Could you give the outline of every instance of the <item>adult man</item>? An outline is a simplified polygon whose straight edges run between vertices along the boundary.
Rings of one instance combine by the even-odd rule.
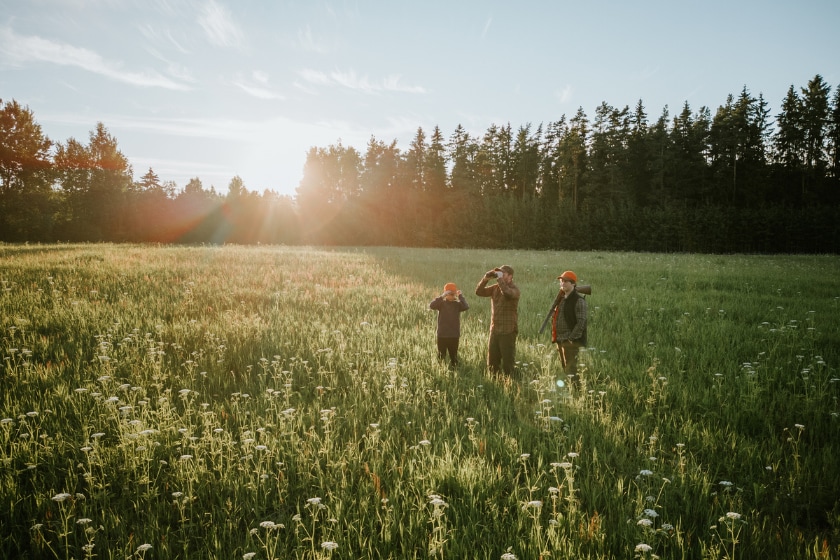
[[[564,296],[555,311],[554,317],[553,340],[557,344],[565,374],[575,388],[580,390],[580,379],[577,373],[577,362],[580,348],[586,345],[587,339],[587,306],[585,298],[579,295],[575,288],[577,284],[577,275],[572,271],[565,271],[558,277]]]
[[[520,297],[520,291],[513,281],[514,269],[507,264],[487,272],[476,287],[475,294],[480,297],[491,297],[491,320],[488,346],[487,365],[492,373],[499,373],[500,365],[506,375],[512,376],[515,357],[516,340],[518,332],[518,304]],[[486,286],[491,279],[497,280],[494,285]]]

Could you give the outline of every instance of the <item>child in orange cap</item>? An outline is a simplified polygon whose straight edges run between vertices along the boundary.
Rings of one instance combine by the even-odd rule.
[[[565,271],[558,278],[565,296],[554,312],[553,341],[557,344],[565,374],[575,389],[580,389],[581,384],[577,366],[579,350],[587,344],[587,304],[585,298],[576,291],[577,275],[572,271]]]
[[[438,311],[437,328],[437,344],[438,356],[440,360],[445,360],[448,353],[450,361],[450,367],[458,366],[458,351],[460,335],[460,313],[468,310],[469,306],[464,296],[454,283],[445,283],[443,293],[432,301],[429,305],[429,309]]]

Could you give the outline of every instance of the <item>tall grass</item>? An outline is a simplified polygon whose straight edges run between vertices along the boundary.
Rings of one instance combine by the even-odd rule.
[[[840,264],[834,256],[775,257],[447,250],[50,245],[0,247],[0,419],[0,556],[11,558],[730,558],[840,558],[839,376]],[[536,332],[558,288],[553,278],[570,268],[595,292],[589,298],[591,346],[583,353],[584,390],[574,396],[558,385],[562,369],[547,336]],[[489,376],[483,368],[490,302],[470,294],[484,270],[510,263],[522,292],[516,375],[511,379]],[[453,372],[434,358],[434,314],[426,308],[448,280],[459,284],[472,308],[462,316],[461,367]]]

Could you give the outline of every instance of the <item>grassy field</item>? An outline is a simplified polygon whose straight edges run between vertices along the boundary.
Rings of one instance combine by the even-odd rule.
[[[840,558],[840,260],[835,256],[731,256],[455,250],[83,245],[0,246],[0,558],[364,559],[368,558],[535,559],[541,558],[806,559]],[[576,270],[581,283],[591,284],[589,347],[583,355],[585,387],[577,396],[558,386],[561,367],[548,335],[537,334],[558,287],[555,277],[566,268]],[[472,291],[486,269],[504,264],[513,265],[522,292],[516,375],[511,379],[489,376],[483,365],[491,305]],[[472,308],[462,316],[461,367],[454,372],[435,360],[435,315],[427,306],[449,280],[458,283]]]

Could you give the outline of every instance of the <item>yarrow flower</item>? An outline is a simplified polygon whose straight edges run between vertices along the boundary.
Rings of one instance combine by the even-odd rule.
[[[650,545],[643,543],[638,543],[635,548],[635,552],[640,552],[645,553],[649,552],[653,549]]]
[[[653,471],[646,469],[642,469],[639,474],[643,476],[651,476],[654,474]]]
[[[647,527],[651,527],[653,524],[652,520],[647,518],[642,518],[637,521],[637,525]]]
[[[321,547],[325,550],[331,551],[337,549],[339,545],[335,542],[331,541],[326,541],[321,543]]]
[[[436,495],[433,495],[429,496],[431,505],[439,507],[445,507],[448,505],[440,496]]]
[[[152,544],[145,543],[138,546],[137,551],[138,552],[144,552],[152,548]]]
[[[506,553],[502,554],[500,560],[517,560],[517,557],[512,553],[507,552],[509,553]]]
[[[67,493],[59,493],[52,497],[52,500],[58,502],[62,502],[66,500],[71,497],[71,494]]]

